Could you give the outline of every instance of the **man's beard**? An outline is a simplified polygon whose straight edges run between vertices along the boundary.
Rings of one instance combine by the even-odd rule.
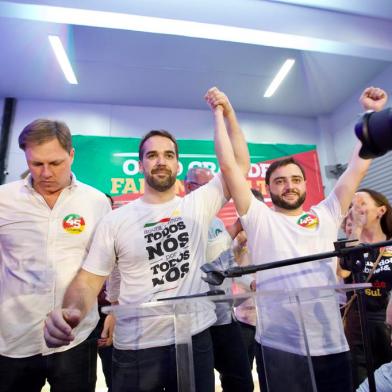
[[[280,208],[288,210],[295,210],[302,206],[305,201],[306,197],[306,192],[299,196],[297,200],[291,203],[286,201],[282,197],[277,195],[270,192],[270,196],[273,204],[274,205]]]
[[[175,184],[176,180],[176,175],[173,175],[171,171],[167,169],[164,169],[160,168],[158,169],[153,169],[150,174],[145,173],[145,179],[148,185],[155,190],[159,192],[163,192],[169,189]],[[163,178],[159,178],[153,175],[155,174],[161,172],[159,171],[164,171],[168,174],[167,176]]]

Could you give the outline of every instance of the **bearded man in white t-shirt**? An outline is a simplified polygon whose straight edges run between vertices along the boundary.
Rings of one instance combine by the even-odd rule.
[[[142,197],[109,214],[98,227],[83,267],[68,289],[63,304],[63,308],[52,312],[46,322],[45,338],[48,345],[54,347],[70,344],[73,339],[72,329],[83,319],[100,290],[106,278],[117,264],[121,277],[121,282],[118,300],[120,304],[137,304],[158,299],[208,292],[208,285],[202,280],[200,267],[205,261],[209,223],[230,196],[220,174],[215,176],[209,183],[182,198],[177,196],[175,183],[179,167],[177,141],[168,131],[154,130],[145,135],[139,146],[139,159],[140,169],[145,178],[145,191]],[[117,320],[114,337],[112,390],[116,392],[141,391],[177,391],[176,363],[172,320],[167,319],[133,318]],[[214,392],[213,360],[211,339],[208,328],[216,321],[213,303],[204,300],[202,312],[190,311],[191,322],[189,326],[192,336],[196,391],[201,392]],[[244,138],[236,120],[235,114],[226,96],[214,87],[217,97],[216,104],[221,107],[230,132],[230,139],[244,175],[249,170],[249,156]]]
[[[303,206],[306,196],[306,174],[304,168],[292,157],[272,163],[266,174],[266,183],[273,205],[273,210],[254,198],[248,185],[238,169],[221,114],[215,103],[215,93],[211,92],[206,98],[215,113],[215,147],[222,173],[233,199],[248,237],[248,244],[254,265],[334,250],[333,243],[336,239],[341,219],[348,209],[354,193],[372,161],[360,158],[358,154],[361,144],[357,146],[347,168],[328,197],[309,211],[304,211]],[[318,391],[350,392],[352,388],[349,354],[334,293],[316,291],[313,296],[311,291],[306,301],[302,303],[302,312],[307,338],[307,347],[302,331],[302,325],[295,298],[283,295],[267,296],[258,299],[258,308],[262,322],[257,324],[256,339],[259,345],[256,354],[261,390],[277,392],[284,391],[301,392],[312,391],[315,386]],[[257,290],[285,290],[336,284],[336,259],[325,259],[317,261],[257,272]],[[383,90],[376,88],[367,88],[359,99],[365,109],[381,110],[386,103],[387,95]],[[311,377],[306,354],[309,350],[315,378]]]

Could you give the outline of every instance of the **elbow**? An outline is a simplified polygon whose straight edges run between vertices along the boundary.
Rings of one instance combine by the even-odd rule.
[[[221,164],[220,162],[220,169],[223,176],[226,177],[232,175],[232,174],[234,171],[234,166],[226,162],[222,162]]]

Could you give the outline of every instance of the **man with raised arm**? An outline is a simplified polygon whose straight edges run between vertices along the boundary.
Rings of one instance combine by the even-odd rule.
[[[120,304],[137,304],[158,299],[208,292],[208,285],[202,281],[200,267],[205,261],[209,223],[230,196],[220,174],[216,176],[209,183],[182,198],[175,195],[175,183],[179,166],[177,141],[168,131],[154,130],[144,136],[139,147],[140,170],[145,176],[145,192],[142,197],[111,213],[99,225],[88,256],[82,268],[67,290],[62,308],[52,312],[48,317],[44,333],[48,346],[59,346],[69,344],[74,338],[72,329],[81,321],[90,308],[106,278],[117,264],[121,276],[121,285],[118,299]],[[133,318],[117,320],[115,328],[113,358],[113,392],[139,391],[177,391],[176,363],[172,320]],[[213,305],[206,300],[203,312],[190,312],[191,322],[189,326],[192,335],[196,390],[200,392],[214,391],[213,359],[211,340],[208,329],[216,320]],[[249,157],[244,139],[236,120],[234,112],[226,96],[217,89],[213,89],[223,110],[222,121],[227,121],[234,155],[238,157],[242,175],[249,170]]]
[[[259,264],[333,250],[342,216],[346,213],[355,191],[367,171],[371,161],[360,158],[358,154],[360,142],[356,147],[347,169],[340,178],[328,197],[309,211],[304,211],[303,206],[306,196],[306,173],[302,166],[292,157],[273,162],[266,173],[266,183],[273,205],[273,210],[254,198],[235,160],[232,148],[226,131],[221,109],[217,104],[214,91],[210,91],[206,97],[215,115],[215,137],[216,151],[223,176],[233,198],[243,226],[247,233],[250,252],[254,264]],[[257,326],[256,339],[258,343],[257,358],[260,384],[263,390],[276,392],[288,390],[302,392],[312,390],[312,383],[316,383],[318,391],[350,391],[352,387],[348,347],[343,331],[334,294],[321,299],[317,293],[314,298],[310,298],[302,305],[302,309],[315,380],[309,377],[309,364],[305,356],[307,352],[301,332],[301,324],[296,311],[296,303],[289,298],[284,301],[276,301],[270,296],[258,300],[258,306],[264,323]],[[279,290],[331,285],[336,283],[336,259],[328,259],[274,269],[257,273],[257,288],[265,290]],[[359,99],[365,109],[381,110],[386,103],[387,95],[383,90],[376,88],[367,88]],[[260,342],[264,347],[262,355]],[[302,222],[312,222],[308,226]]]

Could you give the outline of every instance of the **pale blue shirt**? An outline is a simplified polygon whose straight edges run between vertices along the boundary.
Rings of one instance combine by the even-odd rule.
[[[392,361],[383,365],[376,370],[374,374],[375,378],[377,392],[392,392]],[[367,378],[358,388],[356,392],[369,392],[369,386]]]

